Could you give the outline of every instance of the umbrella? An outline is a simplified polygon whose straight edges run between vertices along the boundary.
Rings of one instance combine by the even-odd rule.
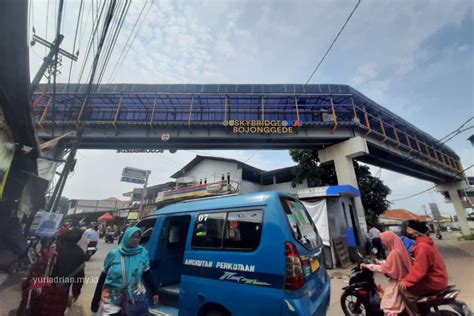
[[[98,220],[99,221],[110,221],[114,219],[112,215],[108,212],[106,212],[106,213],[99,217]]]

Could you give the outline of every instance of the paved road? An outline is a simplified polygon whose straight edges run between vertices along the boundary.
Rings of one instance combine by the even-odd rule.
[[[449,281],[450,284],[455,284],[457,288],[461,290],[458,299],[465,302],[472,309],[474,309],[474,241],[457,241],[456,236],[452,234],[444,234],[445,240],[435,240],[445,260],[448,269]],[[331,301],[328,316],[338,316],[342,315],[339,299],[342,294],[342,288],[347,285],[348,277],[350,270],[334,270],[329,273],[335,275],[331,281]],[[385,281],[383,276],[378,274],[376,281],[383,285]]]
[[[114,244],[106,243],[102,240],[99,240],[98,250],[96,254],[90,258],[86,265],[85,276],[86,274],[86,282],[89,281],[90,282],[84,284],[82,289],[81,294],[77,302],[70,308],[69,307],[66,313],[66,316],[80,316],[91,315],[90,307],[93,295],[96,287],[96,283],[99,276],[101,272],[103,262],[108,252],[117,247],[116,241]]]
[[[448,268],[450,283],[455,284],[461,291],[459,299],[465,301],[471,308],[474,308],[474,241],[469,241],[459,242],[448,235],[448,240],[436,241],[445,259]],[[66,316],[82,316],[91,315],[90,310],[90,304],[95,288],[94,277],[98,277],[100,273],[103,261],[107,253],[114,248],[117,244],[106,244],[100,240],[98,252],[90,259],[86,266],[86,276],[91,282],[84,285],[79,299],[73,306],[67,310]],[[339,300],[342,293],[341,289],[346,285],[348,275],[351,270],[331,270],[330,273],[333,277],[331,281],[331,296],[330,309],[327,316],[338,316],[342,315],[342,311],[340,307]],[[7,315],[6,311],[8,311],[18,306],[20,296],[19,287],[19,280],[15,285],[15,280],[11,280],[12,285],[0,290],[0,315]],[[386,281],[380,275],[376,280],[382,284]]]

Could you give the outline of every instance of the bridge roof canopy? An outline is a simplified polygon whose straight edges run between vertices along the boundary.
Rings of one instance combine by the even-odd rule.
[[[124,96],[131,105],[139,106],[143,104],[143,95],[151,96],[155,95],[175,97],[181,95],[184,99],[194,95],[202,98],[220,96],[253,96],[279,98],[314,96],[330,96],[342,98],[352,98],[357,105],[366,107],[372,111],[373,115],[378,114],[386,121],[391,121],[413,131],[417,135],[422,137],[435,144],[439,144],[438,140],[376,102],[348,85],[340,84],[216,84],[102,84],[94,87],[94,105],[101,104],[105,107],[118,105],[115,97]],[[58,105],[69,103],[71,98],[80,100],[88,91],[88,84],[58,84],[56,90],[58,97],[56,101]],[[453,150],[444,144],[440,144],[440,148],[459,158]],[[45,91],[46,85],[40,85],[35,93],[37,95]]]

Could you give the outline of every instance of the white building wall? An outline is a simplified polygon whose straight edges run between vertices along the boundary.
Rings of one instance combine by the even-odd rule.
[[[89,212],[104,211],[111,211],[129,207],[129,202],[125,201],[101,200],[73,200],[76,201],[75,206],[70,208],[67,214],[85,213]]]
[[[238,163],[205,159],[199,163],[191,169],[185,172],[184,175],[186,177],[190,177],[194,178],[195,184],[199,184],[200,179],[204,180],[206,177],[208,183],[216,182],[221,180],[221,176],[223,173],[226,180],[227,178],[227,173],[230,173],[231,182],[236,182],[240,183],[242,178],[242,170],[238,168]],[[236,183],[232,185],[236,188]]]
[[[245,180],[243,180],[240,185],[240,191],[238,191],[242,194],[246,194],[249,193],[265,191],[263,189],[265,186]]]
[[[275,191],[288,193],[292,194],[296,194],[298,190],[304,189],[307,188],[307,184],[306,180],[301,184],[299,184],[295,187],[293,187],[291,182],[286,182],[270,185],[263,186],[262,191]]]

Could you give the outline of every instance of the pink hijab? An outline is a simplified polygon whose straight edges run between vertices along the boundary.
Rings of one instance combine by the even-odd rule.
[[[392,279],[396,280],[400,280],[407,275],[410,269],[411,265],[411,258],[401,239],[391,231],[380,233],[380,237],[382,242],[389,252],[389,254],[384,264],[381,265],[381,272],[385,274]]]

